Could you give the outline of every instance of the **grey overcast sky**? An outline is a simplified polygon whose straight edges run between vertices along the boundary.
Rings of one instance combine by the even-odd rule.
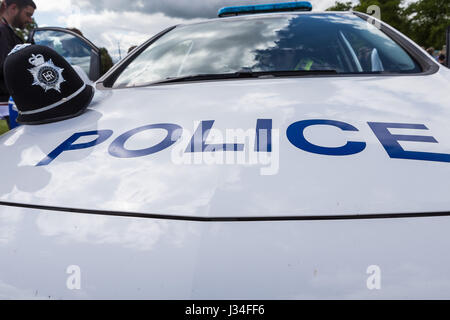
[[[286,2],[290,0],[149,0],[96,0],[92,1],[84,0],[35,0],[37,7],[35,18],[39,26],[75,27],[81,30],[85,36],[98,46],[107,48],[116,61],[119,57],[119,46],[123,57],[130,46],[140,44],[153,35],[165,28],[175,24],[193,22],[216,17],[218,9],[226,6],[282,2]],[[321,11],[333,5],[336,0],[313,0],[313,11]]]

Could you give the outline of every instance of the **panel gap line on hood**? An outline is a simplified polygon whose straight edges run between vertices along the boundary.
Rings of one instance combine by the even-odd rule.
[[[253,216],[231,217],[208,217],[186,216],[163,214],[141,213],[133,212],[83,209],[60,207],[40,205],[23,204],[17,203],[0,201],[0,206],[59,212],[65,212],[83,214],[121,217],[140,218],[166,220],[200,222],[255,222],[278,221],[310,221],[333,220],[357,220],[380,219],[418,218],[433,217],[441,217],[450,216],[450,211],[442,212],[404,213],[393,213],[342,215],[316,215],[284,216],[267,216],[263,217]]]

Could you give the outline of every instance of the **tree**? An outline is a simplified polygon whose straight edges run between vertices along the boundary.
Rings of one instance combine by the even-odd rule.
[[[433,47],[437,49],[442,48],[445,43],[445,37],[446,29],[450,24],[450,1],[446,0],[421,0],[411,3],[405,10],[410,20],[410,37],[415,41],[426,47]]]
[[[113,65],[113,62],[111,57],[106,48],[100,48],[101,62],[101,75],[105,74]]]
[[[450,24],[450,0],[417,0],[404,7],[404,0],[360,0],[359,4],[354,5],[350,2],[335,2],[335,5],[326,10],[341,11],[353,10],[365,13],[370,5],[376,5],[380,7],[381,15],[381,20],[392,26],[412,39],[417,43],[423,46],[428,47],[432,46],[439,49],[444,45],[446,29]]]
[[[365,13],[367,13],[367,8],[372,5],[377,5],[380,9],[381,16],[381,20],[386,23],[403,33],[406,33],[408,30],[408,21],[407,16],[405,13],[404,8],[402,8],[403,0],[360,0],[360,4],[355,6],[353,10]]]
[[[407,18],[403,8],[401,6],[404,0],[361,0],[358,4],[354,5],[351,1],[347,2],[342,2],[336,1],[334,6],[327,9],[327,11],[347,11],[352,10],[364,13],[367,13],[367,8],[372,5],[376,5],[380,8],[381,16],[381,20],[387,23],[403,33],[406,29],[407,23]]]
[[[350,1],[344,3],[342,2],[336,1],[334,5],[335,6],[333,6],[325,10],[328,11],[348,11],[352,10],[353,6],[353,3]]]

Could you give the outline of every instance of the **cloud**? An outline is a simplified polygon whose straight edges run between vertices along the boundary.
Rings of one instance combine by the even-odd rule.
[[[184,0],[139,0],[135,1],[121,0],[98,0],[94,1],[82,0],[35,0],[38,8],[35,15],[39,26],[50,26],[75,27],[81,30],[87,38],[99,47],[106,47],[115,61],[124,56],[131,46],[140,44],[164,29],[177,24],[194,22],[207,18],[215,18],[219,9],[226,6],[280,2],[286,2],[286,0]],[[335,0],[316,0],[312,3],[315,11],[323,10],[333,4]]]
[[[119,58],[119,46],[122,58],[131,46],[141,44],[155,34],[170,26],[186,22],[185,19],[169,17],[161,13],[149,14],[143,12],[133,11],[122,11],[110,9],[104,9],[101,11],[96,11],[91,8],[87,2],[78,1],[75,6],[73,0],[61,0],[58,2],[47,0],[36,0],[38,9],[35,15],[36,20],[40,27],[45,26],[75,27],[81,30],[86,38],[90,40],[99,47],[106,47],[116,62]]]
[[[219,9],[226,6],[249,5],[270,3],[283,2],[287,0],[210,0],[206,1],[202,0],[140,0],[136,1],[122,0],[103,0],[89,1],[83,0],[79,1],[69,0],[60,0],[57,2],[49,0],[38,0],[38,10],[53,11],[63,8],[77,8],[81,11],[91,10],[98,13],[105,11],[113,11],[118,13],[131,12],[137,12],[151,15],[160,13],[168,17],[185,19],[206,18],[215,18]],[[335,0],[315,0],[313,4],[315,10],[323,10],[332,5]]]
[[[120,13],[116,11],[104,11],[100,14],[94,12],[82,14],[74,14],[59,18],[59,22],[68,26],[80,29],[86,37],[99,47],[107,47],[111,54],[117,57],[119,53],[118,48],[120,44],[122,58],[129,48],[134,45],[138,45],[144,42],[152,36],[158,33],[164,29],[173,25],[179,24],[185,21],[181,19],[167,17],[162,14],[154,14],[150,16],[146,14],[138,12],[126,12]]]
[[[101,11],[105,9],[121,12],[126,11],[140,12],[149,14],[160,13],[170,17],[186,19],[203,18],[215,18],[219,9],[226,6],[247,5],[281,2],[286,2],[286,0],[211,0],[206,1],[202,0],[175,0],[171,1],[165,0],[138,1],[118,0],[100,0],[90,2],[88,6],[97,11]],[[316,0],[313,5],[321,10],[333,4],[334,0]]]

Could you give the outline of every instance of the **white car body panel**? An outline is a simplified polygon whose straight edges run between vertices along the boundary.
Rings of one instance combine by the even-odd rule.
[[[324,77],[238,80],[181,83],[136,88],[98,91],[89,110],[77,118],[45,125],[19,127],[0,137],[0,152],[2,156],[0,194],[0,298],[98,299],[102,298],[185,299],[345,299],[448,298],[450,294],[449,259],[445,253],[450,245],[450,182],[450,163],[390,158],[367,122],[424,124],[429,130],[390,129],[393,134],[433,136],[439,143],[399,142],[407,150],[450,154],[449,104],[450,70],[441,67],[432,75]],[[180,164],[174,162],[175,150],[184,151],[200,120],[215,120],[214,127],[223,133],[227,129],[255,130],[257,119],[272,119],[274,132],[278,131],[280,137],[273,141],[273,162],[279,157],[278,170],[271,175],[262,175],[263,164]],[[171,122],[184,128],[183,139],[165,150],[145,157],[125,159],[116,158],[107,153],[111,142],[125,132],[146,125]],[[289,142],[285,131],[292,123],[309,119],[326,119],[346,122],[357,128],[358,132],[348,132],[327,126],[316,126],[305,130],[306,140],[321,146],[340,147],[350,140],[368,144],[362,152],[347,156],[320,155],[301,150]],[[35,166],[48,154],[75,133],[111,129],[114,133],[107,141],[86,149],[65,151],[46,166]],[[134,136],[127,146],[130,150],[148,148],[164,136],[160,132],[151,131]],[[69,290],[67,268],[74,265],[81,269],[81,289]],[[375,265],[381,269],[381,287],[372,291],[368,286],[368,268]],[[219,139],[215,143],[233,142]]]
[[[442,176],[450,175],[450,164],[441,162],[391,159],[366,122],[383,122],[425,124],[429,130],[392,129],[399,133],[434,136],[440,143],[401,142],[405,149],[445,153],[450,153],[450,134],[447,121],[450,116],[450,108],[446,108],[448,80],[443,72],[430,76],[376,77],[344,77],[242,80],[179,84],[107,91],[90,107],[89,111],[77,118],[43,126],[24,126],[1,137],[3,159],[0,201],[97,210],[118,210],[146,213],[209,217],[288,215],[325,215],[445,211],[450,207],[450,185]],[[185,150],[199,120],[216,120],[214,128],[224,131],[228,129],[255,129],[257,119],[273,119],[273,129],[279,129],[279,153],[279,173],[268,176],[261,175],[262,165],[207,165],[175,164],[172,159],[172,152]],[[113,158],[107,148],[116,137],[134,128],[156,123],[172,123],[180,125],[187,131],[183,139],[170,148],[149,156],[131,159]],[[305,135],[312,143],[333,147],[344,146],[347,140],[367,142],[367,148],[358,154],[338,157],[308,153],[293,146],[286,137],[286,129],[291,123],[308,119],[328,119],[346,122],[358,128],[360,132],[345,132],[335,128],[318,126],[306,130]],[[35,167],[44,157],[75,133],[102,129],[114,130],[113,136],[103,143],[91,148],[64,152],[49,165]],[[162,135],[154,130],[138,135],[130,149],[145,148],[156,144]]]
[[[87,215],[2,207],[0,213],[0,299],[422,299],[447,299],[450,294],[449,277],[450,259],[446,253],[449,246],[450,217],[426,218],[324,221],[234,222],[194,222]],[[368,290],[367,283],[371,275],[366,271],[373,264],[381,269],[381,289]],[[80,289],[70,289],[66,286],[72,274],[65,272],[74,265],[80,268]]]

